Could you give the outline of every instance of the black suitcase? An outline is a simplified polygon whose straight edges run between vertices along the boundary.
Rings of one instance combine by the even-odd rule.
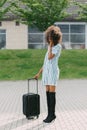
[[[30,93],[29,90],[29,81],[33,79],[28,79],[28,93],[23,95],[22,99],[23,101],[23,113],[26,117],[28,119],[32,119],[33,117],[37,117],[38,119],[40,112],[40,95],[38,93],[38,81],[39,80],[35,79],[37,84],[37,93],[36,94],[34,93]]]

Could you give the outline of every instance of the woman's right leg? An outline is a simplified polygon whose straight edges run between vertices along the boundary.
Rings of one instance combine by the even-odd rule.
[[[50,86],[48,85],[46,85],[46,92],[49,92],[50,90]]]
[[[50,106],[49,108],[50,103],[49,92],[49,85],[46,85],[46,94],[47,104],[47,108],[48,114],[46,118],[46,119],[43,120],[44,122],[48,119],[50,111]]]

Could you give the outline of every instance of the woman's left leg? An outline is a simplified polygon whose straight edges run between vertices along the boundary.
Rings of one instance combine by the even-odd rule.
[[[50,113],[48,117],[44,122],[49,123],[55,119],[56,118],[55,113],[55,106],[56,102],[55,93],[55,86],[49,86],[49,97],[50,103],[49,104],[50,112],[48,113]]]
[[[56,88],[56,86],[54,86],[50,85],[49,88],[49,92],[55,92]]]

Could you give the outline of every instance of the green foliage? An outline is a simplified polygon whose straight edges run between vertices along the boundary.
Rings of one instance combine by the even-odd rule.
[[[75,1],[75,6],[76,4],[79,8],[78,13],[79,17],[77,18],[80,20],[86,21],[87,23],[87,4],[86,3],[84,4],[76,2]]]
[[[11,5],[9,0],[0,0],[0,20],[1,20],[6,17],[7,16],[5,16],[8,11],[9,13],[9,11],[11,7]]]
[[[0,50],[0,80],[26,80],[26,79],[34,76],[42,66],[43,64],[45,54],[47,50],[45,49],[29,49],[27,50]],[[87,50],[63,50],[61,54],[61,56],[59,60],[60,75],[60,79],[68,79],[83,78],[87,78]]]
[[[13,6],[11,10],[14,13],[18,16],[19,16],[19,20],[23,23],[28,25],[32,25],[37,26],[40,30],[44,31],[47,27],[53,24],[55,23],[53,22],[59,21],[66,17],[66,13],[65,10],[69,3],[69,0],[15,0],[10,3],[13,5]]]

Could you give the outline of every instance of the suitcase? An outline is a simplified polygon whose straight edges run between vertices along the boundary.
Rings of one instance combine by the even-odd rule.
[[[37,84],[36,83],[37,89],[37,93],[36,94],[34,93],[30,93],[29,90],[29,84],[30,80],[35,80],[33,79],[28,79],[28,93],[23,95],[22,97],[23,103],[23,113],[26,117],[27,119],[31,119],[35,117],[37,117],[38,119],[40,112],[40,95],[38,93],[38,81],[39,80],[35,79]]]

